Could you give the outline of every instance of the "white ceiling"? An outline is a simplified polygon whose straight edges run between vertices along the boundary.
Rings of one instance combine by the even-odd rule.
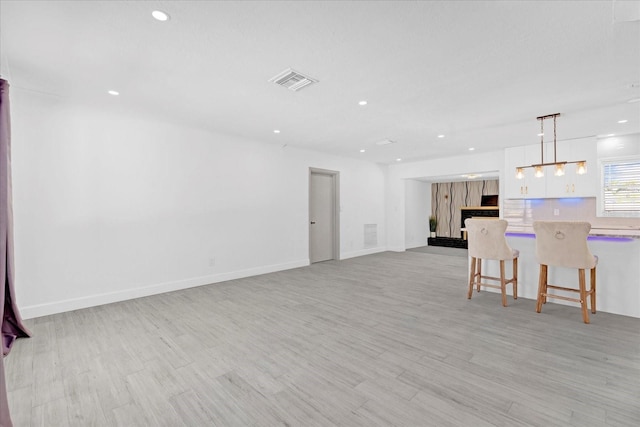
[[[95,106],[139,114],[282,145],[295,146],[383,163],[468,154],[471,146],[478,152],[539,142],[537,116],[559,112],[558,140],[594,135],[640,133],[640,102],[627,102],[640,96],[640,2],[589,1],[471,2],[328,1],[306,2],[228,1],[1,1],[0,5],[1,73],[16,88],[52,94]],[[318,79],[319,83],[295,93],[267,81],[289,67]],[[153,9],[168,11],[172,19],[163,23],[150,17]],[[384,138],[398,142],[387,146],[375,145]],[[109,89],[120,91],[118,98],[106,94]],[[361,99],[369,102],[363,107],[357,104]]]

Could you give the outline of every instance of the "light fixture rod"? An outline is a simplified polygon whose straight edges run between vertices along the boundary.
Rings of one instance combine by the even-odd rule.
[[[541,159],[541,163],[544,163],[544,118],[537,117],[540,122],[541,126],[540,139]]]
[[[553,115],[554,131],[553,143],[554,151],[554,162],[557,162],[556,153],[556,125],[557,115]]]
[[[541,163],[529,165],[521,166],[516,167],[519,168],[531,168],[539,166],[549,166],[561,164],[567,165],[565,164],[573,164],[582,163],[582,162],[586,163],[586,160],[579,160],[577,161],[565,161],[555,162]]]
[[[553,118],[554,131],[553,140],[553,145],[554,149],[553,158],[555,164],[557,161],[556,152],[557,154],[556,144],[556,140],[557,136],[556,129],[557,118],[562,114],[560,113],[551,114],[537,117],[537,118],[541,123],[541,164],[544,164],[544,129],[543,125],[545,119]]]
[[[543,120],[554,117],[557,117],[561,115],[561,113],[553,113],[555,114],[551,114],[542,116],[538,116],[537,119],[539,120]]]

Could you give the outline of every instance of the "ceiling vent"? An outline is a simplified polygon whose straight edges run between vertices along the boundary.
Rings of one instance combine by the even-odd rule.
[[[318,82],[318,80],[312,78],[304,75],[296,71],[291,69],[287,69],[269,80],[271,82],[273,82],[286,88],[293,91],[298,91],[305,87]]]

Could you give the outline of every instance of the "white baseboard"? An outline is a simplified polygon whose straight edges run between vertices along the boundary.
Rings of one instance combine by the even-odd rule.
[[[405,252],[406,250],[407,249],[403,246],[397,246],[395,247],[388,247],[387,249],[388,251],[399,252]]]
[[[81,297],[35,305],[19,307],[22,319],[28,319],[102,305],[122,301],[169,292],[205,285],[264,274],[307,266],[311,263],[306,259],[280,264],[263,266],[242,270],[198,277],[170,282],[166,282],[119,291]]]
[[[372,248],[355,251],[341,253],[340,258],[342,260],[362,256],[383,252],[387,250],[385,247],[375,247],[377,248]]]
[[[423,247],[428,245],[428,242],[418,242],[420,243],[415,243],[408,245],[406,245],[405,249],[411,249],[419,247]]]

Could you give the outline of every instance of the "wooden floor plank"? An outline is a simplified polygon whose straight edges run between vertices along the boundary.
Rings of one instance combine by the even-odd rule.
[[[34,337],[17,341],[5,364],[10,406],[16,426],[138,425],[305,426],[457,426],[461,425],[548,426],[559,425],[640,426],[640,319],[601,313],[592,316],[589,326],[581,322],[580,309],[550,303],[541,314],[535,313],[535,301],[520,298],[502,307],[498,293],[480,292],[466,299],[467,259],[456,254],[410,251],[403,253],[388,252],[226,282],[30,320],[26,322]]]

